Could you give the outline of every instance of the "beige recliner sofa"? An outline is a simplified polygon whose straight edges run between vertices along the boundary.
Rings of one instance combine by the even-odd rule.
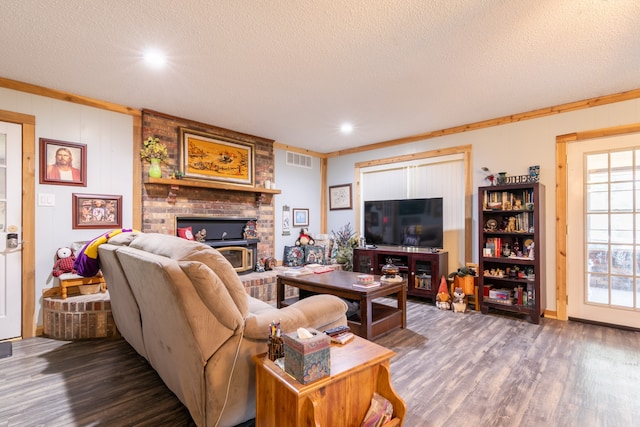
[[[121,233],[98,247],[99,262],[107,283],[115,322],[121,334],[139,354],[146,358],[167,385],[187,408],[197,426],[233,426],[255,417],[255,367],[251,356],[266,352],[269,326],[272,321],[279,321],[284,332],[292,331],[300,327],[309,327],[321,330],[346,323],[346,304],[336,296],[318,295],[304,299],[286,308],[277,309],[248,295],[233,267],[219,252],[206,245],[172,236],[152,233]]]

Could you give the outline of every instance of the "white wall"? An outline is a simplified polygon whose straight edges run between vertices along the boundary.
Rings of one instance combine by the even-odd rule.
[[[286,151],[281,149],[274,149],[275,161],[274,173],[276,186],[283,192],[274,196],[275,200],[274,206],[275,236],[275,251],[274,258],[282,260],[285,246],[294,245],[300,232],[301,227],[291,227],[291,234],[287,236],[282,236],[282,209],[286,204],[292,210],[296,208],[309,209],[309,233],[315,234],[320,232],[320,206],[321,180],[320,159],[312,156],[312,168],[305,168],[286,164]]]
[[[75,241],[82,241],[91,239],[107,231],[106,229],[72,230],[72,193],[123,195],[122,225],[126,228],[131,227],[132,217],[132,175],[133,120],[131,116],[11,90],[0,88],[0,109],[36,116],[36,152],[39,156],[39,138],[42,137],[87,145],[87,187],[39,184],[39,157],[36,162],[35,241],[36,323],[42,326],[42,313],[40,301],[43,289],[53,286],[51,274],[56,248],[69,245]],[[51,207],[38,206],[37,199],[40,193],[54,194],[55,198],[55,206]]]
[[[640,99],[628,101],[499,126],[472,131],[366,152],[330,158],[328,162],[328,185],[354,183],[354,164],[360,162],[468,144],[472,145],[472,160],[474,196],[473,207],[473,261],[478,261],[477,187],[487,185],[481,167],[488,167],[493,173],[504,171],[511,175],[522,175],[528,173],[528,167],[532,165],[540,165],[541,181],[546,187],[546,225],[547,265],[546,290],[547,294],[547,310],[556,310],[555,252],[556,218],[555,189],[555,154],[556,136],[576,132],[617,126],[640,122]],[[355,210],[347,211],[328,211],[328,229],[335,229],[347,222],[355,223]],[[459,121],[464,124],[464,117]]]

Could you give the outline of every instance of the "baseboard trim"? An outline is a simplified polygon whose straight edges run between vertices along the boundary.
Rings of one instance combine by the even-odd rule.
[[[636,332],[640,332],[640,328],[631,327],[622,325],[619,325],[583,319],[573,317],[569,317],[568,320],[582,323],[589,324],[606,327]]]

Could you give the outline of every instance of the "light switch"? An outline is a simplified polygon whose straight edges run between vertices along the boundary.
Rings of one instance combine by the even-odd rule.
[[[41,206],[55,206],[55,194],[45,193],[39,193],[38,196],[38,205]]]

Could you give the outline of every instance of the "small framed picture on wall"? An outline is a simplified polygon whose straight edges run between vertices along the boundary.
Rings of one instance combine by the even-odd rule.
[[[293,210],[293,225],[294,227],[303,226],[309,226],[309,209],[305,209],[295,208]]]
[[[352,203],[351,184],[345,184],[343,185],[329,186],[329,196],[330,210],[351,209],[352,207]]]
[[[72,193],[72,229],[91,229],[118,228],[122,228],[122,195],[116,195],[80,194]]]

